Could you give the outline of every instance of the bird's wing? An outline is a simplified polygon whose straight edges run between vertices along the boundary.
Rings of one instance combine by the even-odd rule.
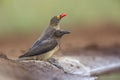
[[[30,49],[30,50],[35,47],[38,46],[39,46],[39,45],[41,41],[39,40],[37,40]]]
[[[41,42],[38,41],[37,45],[32,48],[25,54],[20,56],[19,58],[23,57],[27,57],[39,55],[47,52],[55,48],[58,44],[56,40],[52,39],[47,39],[49,40],[45,40]]]
[[[53,36],[56,30],[54,28],[48,27],[42,34],[38,40],[33,44],[32,48],[38,45],[40,45],[38,44],[42,42],[41,41],[45,40]]]

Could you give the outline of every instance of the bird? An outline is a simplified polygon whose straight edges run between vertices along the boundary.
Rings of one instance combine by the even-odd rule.
[[[60,45],[60,41],[62,36],[66,34],[69,34],[71,32],[64,30],[56,30],[51,37],[47,39],[42,41],[35,46],[37,47],[35,47],[30,50],[25,54],[20,56],[19,58],[26,57],[37,56],[37,59],[42,60],[48,61],[50,63],[58,68],[62,70],[66,73],[66,72],[62,66],[60,66],[56,59],[51,57],[58,49],[59,51]]]
[[[39,56],[39,59],[42,60],[42,59],[45,60],[49,59],[52,55],[53,53],[54,55],[54,53],[60,46],[60,40],[63,35],[71,33],[69,31],[63,30],[56,30],[52,36],[52,37],[42,41],[43,42],[38,43],[38,45],[30,50],[26,53],[18,57],[20,58],[25,57],[38,56]]]
[[[32,48],[37,45],[35,44],[46,39],[49,37],[51,37],[55,30],[60,30],[60,25],[59,24],[61,19],[65,17],[66,16],[68,15],[66,13],[62,13],[62,14],[55,16],[52,17],[48,26],[42,33],[42,34],[38,40],[33,44]]]
[[[37,41],[36,41],[28,51],[29,52],[27,52],[24,54],[20,56],[19,55],[19,59],[29,59],[42,60],[47,61],[53,54],[59,50],[60,46],[60,38],[65,34],[69,33],[68,31],[60,30],[60,28],[59,23],[62,18],[66,16],[66,13],[63,13],[60,15],[52,17],[48,26]]]

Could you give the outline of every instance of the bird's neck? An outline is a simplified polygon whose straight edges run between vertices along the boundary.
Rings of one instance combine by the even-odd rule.
[[[60,30],[60,26],[58,25],[56,26],[52,26],[54,29],[59,30]]]
[[[56,30],[60,30],[60,27],[59,24],[56,28]]]

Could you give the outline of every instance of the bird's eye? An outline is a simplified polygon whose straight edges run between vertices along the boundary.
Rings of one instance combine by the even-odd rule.
[[[60,19],[60,16],[56,16],[57,19]]]

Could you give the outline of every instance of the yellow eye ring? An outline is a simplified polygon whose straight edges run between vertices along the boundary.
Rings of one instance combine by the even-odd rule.
[[[60,16],[56,16],[58,20],[59,18],[60,20]]]

